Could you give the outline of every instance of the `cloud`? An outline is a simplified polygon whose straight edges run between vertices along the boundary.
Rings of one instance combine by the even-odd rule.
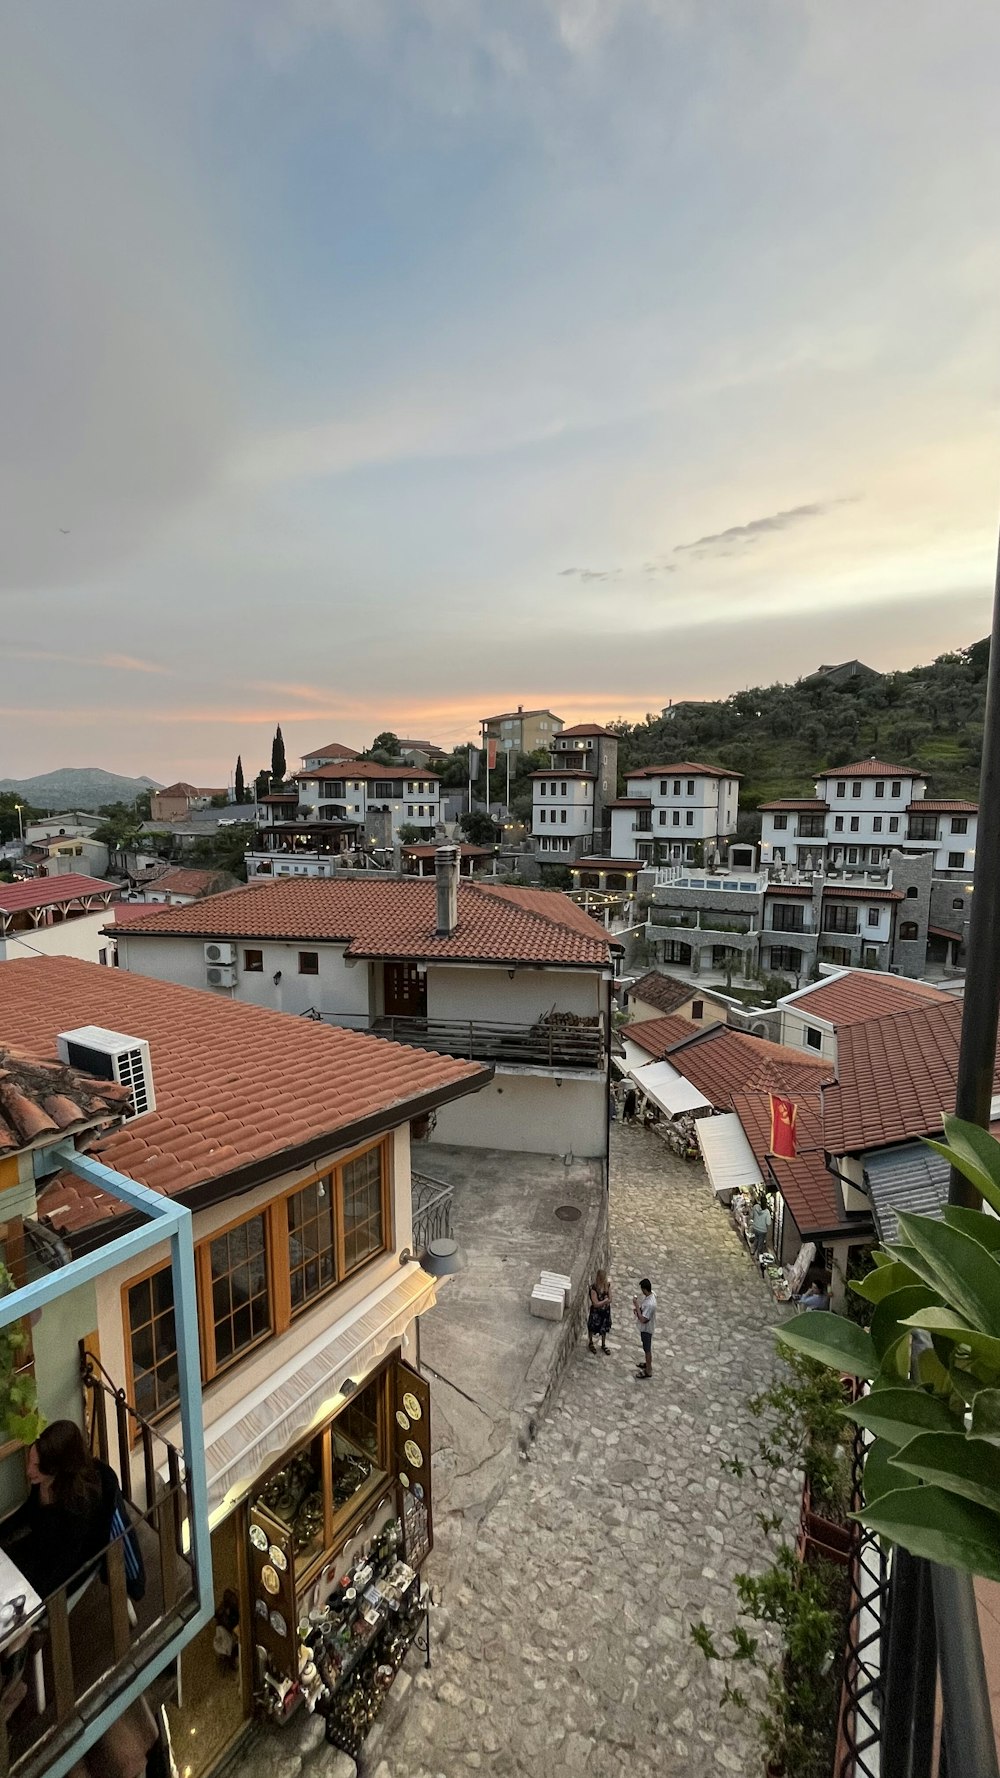
[[[605,581],[620,577],[625,571],[621,568],[605,570],[571,567],[559,571],[560,578],[570,576],[579,578],[582,582]]]
[[[862,496],[854,495],[821,502],[810,502],[772,514],[675,546],[674,554],[687,553],[698,557],[709,556],[730,556],[742,553],[755,545],[762,536],[784,531],[806,521],[823,517],[838,507],[858,501]]]
[[[124,654],[106,654],[91,656],[80,653],[4,646],[4,658],[29,662],[40,662],[71,665],[75,667],[100,668],[131,673],[136,672],[161,676],[174,677],[174,669]]]

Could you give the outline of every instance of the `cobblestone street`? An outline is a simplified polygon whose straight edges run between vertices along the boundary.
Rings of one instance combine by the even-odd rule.
[[[711,1193],[702,1169],[677,1160],[647,1131],[614,1127],[611,1224],[616,1308],[611,1357],[591,1356],[582,1341],[530,1454],[479,1529],[471,1569],[447,1599],[449,1627],[428,1672],[416,1670],[401,1724],[378,1739],[369,1760],[376,1778],[449,1778],[478,1769],[530,1778],[615,1778],[635,1763],[664,1774],[750,1773],[756,1768],[739,1719],[717,1709],[721,1682],[689,1640],[692,1619],[725,1626],[733,1617],[732,1574],[752,1564],[761,1535],[753,1516],[762,1507],[755,1482],[721,1471],[720,1457],[751,1453],[756,1432],[744,1404],[772,1369],[775,1307]],[[639,1348],[630,1306],[638,1278],[649,1274],[659,1302],[652,1382],[633,1380]]]

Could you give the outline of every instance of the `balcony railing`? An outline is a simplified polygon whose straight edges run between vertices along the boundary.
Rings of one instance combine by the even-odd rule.
[[[599,1017],[585,1023],[561,1023],[557,1014],[526,1025],[459,1020],[389,1016],[374,1021],[371,1028],[380,1035],[402,1043],[458,1057],[501,1063],[584,1069],[599,1069],[605,1057],[603,1022]]]
[[[92,1451],[118,1474],[130,1524],[129,1542],[138,1549],[146,1575],[143,1597],[132,1604],[126,1577],[126,1537],[120,1534],[27,1617],[7,1645],[11,1676],[4,1699],[14,1702],[22,1686],[26,1694],[5,1720],[0,1707],[0,1771],[4,1778],[38,1778],[77,1743],[91,1720],[130,1688],[138,1674],[196,1618],[199,1604],[194,1564],[184,1533],[191,1509],[186,1469],[179,1451],[144,1422],[88,1360],[83,1379]],[[133,1463],[141,1473],[142,1489],[133,1486]],[[17,1539],[10,1544],[11,1559],[17,1561]]]
[[[413,1238],[414,1248],[418,1254],[432,1241],[451,1237],[452,1186],[431,1176],[411,1170]]]

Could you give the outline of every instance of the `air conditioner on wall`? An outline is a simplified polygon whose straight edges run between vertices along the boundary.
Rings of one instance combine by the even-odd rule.
[[[207,964],[233,964],[236,960],[236,951],[233,943],[224,941],[218,941],[204,944],[204,957]]]
[[[128,1120],[154,1110],[156,1105],[148,1041],[96,1026],[85,1026],[57,1035],[57,1052],[62,1062],[101,1079],[114,1081],[131,1089],[133,1102],[125,1114]]]
[[[232,988],[236,986],[237,974],[235,967],[228,965],[217,965],[208,967],[206,978],[209,986],[219,988]]]

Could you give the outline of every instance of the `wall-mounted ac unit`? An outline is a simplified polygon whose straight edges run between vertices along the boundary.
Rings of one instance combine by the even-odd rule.
[[[156,1104],[148,1041],[95,1026],[86,1026],[57,1035],[57,1053],[63,1062],[101,1079],[114,1081],[131,1089],[132,1103],[125,1115],[129,1120],[155,1110]]]
[[[206,974],[209,986],[220,988],[234,988],[237,980],[237,973],[235,967],[228,965],[217,965],[208,967]]]
[[[233,943],[224,941],[217,941],[204,944],[204,957],[207,964],[233,964],[236,960],[236,951]]]

